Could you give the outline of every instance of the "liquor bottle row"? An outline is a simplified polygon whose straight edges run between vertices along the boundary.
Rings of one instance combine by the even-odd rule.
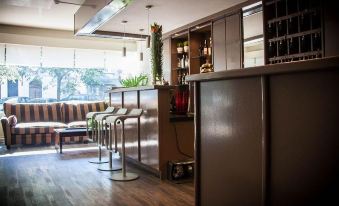
[[[212,55],[212,39],[210,36],[209,42],[208,44],[206,38],[203,43],[200,43],[199,50],[199,56],[208,56]]]
[[[177,68],[177,75],[178,85],[182,85],[187,84],[186,79],[185,79],[188,73],[188,68]]]
[[[180,68],[188,68],[189,66],[189,58],[188,54],[178,54],[178,58],[177,67]]]
[[[322,49],[322,45],[321,32],[316,32],[318,33],[314,33],[297,37],[290,38],[284,39],[277,41],[270,41],[268,47],[268,58],[271,58],[281,56],[290,55],[315,51],[321,51]]]
[[[297,13],[297,12],[301,12],[316,8],[320,8],[321,1],[317,0],[274,0],[266,3],[267,10],[267,18],[268,20],[285,16]]]
[[[287,19],[271,22],[270,21],[267,25],[267,35],[268,39],[270,39],[287,35],[295,34],[295,33],[307,31],[321,28],[321,18],[320,11],[313,11],[315,12],[304,13],[299,16],[291,17]]]

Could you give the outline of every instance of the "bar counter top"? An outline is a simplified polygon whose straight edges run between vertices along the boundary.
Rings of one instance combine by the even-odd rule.
[[[324,69],[335,68],[339,68],[339,55],[334,57],[329,57],[320,59],[316,59],[304,61],[285,63],[281,64],[269,65],[247,68],[243,69],[239,69],[224,71],[207,73],[197,74],[190,75],[186,77],[186,81],[190,82],[199,81],[205,81],[225,79],[240,78],[245,77],[265,75],[276,74],[299,72],[311,71]]]
[[[172,89],[176,88],[174,86],[164,85],[153,85],[149,86],[144,86],[136,87],[122,88],[124,87],[108,90],[107,93],[123,92],[132,91],[134,91],[148,90],[161,89]]]

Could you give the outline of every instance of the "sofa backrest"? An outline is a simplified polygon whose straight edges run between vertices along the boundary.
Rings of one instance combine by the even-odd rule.
[[[92,112],[103,111],[108,107],[107,103],[103,102],[93,102],[89,103],[63,103],[62,106],[62,118],[64,123],[68,123],[74,121],[84,121],[88,112]]]
[[[17,121],[20,122],[45,122],[49,121],[60,122],[62,121],[61,107],[61,103],[54,103],[40,104],[18,103],[4,103],[4,112],[7,117],[11,115],[15,115],[17,117]]]

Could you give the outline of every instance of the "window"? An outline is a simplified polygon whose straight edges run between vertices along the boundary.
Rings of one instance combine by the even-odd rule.
[[[43,47],[42,52],[42,66],[45,67],[52,67],[69,68],[73,68],[74,66],[74,55],[75,49],[62,48],[48,47]]]
[[[42,96],[42,82],[39,80],[34,80],[29,83],[29,98],[41,98]]]
[[[257,3],[253,4],[243,8],[243,18],[244,52],[244,67],[252,67],[257,66],[264,65],[264,53],[263,30],[263,21],[262,6],[261,1]]]
[[[18,45],[6,44],[6,65],[28,66],[31,67],[39,67],[41,62],[41,47],[35,46]]]
[[[38,103],[53,101],[95,101],[105,99],[105,91],[112,87],[119,87],[121,78],[138,75],[142,72],[144,67],[149,67],[143,62],[139,62],[138,51],[128,51],[126,57],[122,57],[121,51],[112,51],[85,49],[69,48],[45,47],[24,45],[4,44],[0,44],[0,69],[8,71],[8,74],[11,74],[15,81],[6,81],[0,84],[1,94],[0,98],[5,98],[9,96],[14,96],[25,97],[25,102]]]

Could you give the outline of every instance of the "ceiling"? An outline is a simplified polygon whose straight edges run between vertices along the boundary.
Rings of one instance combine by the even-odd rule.
[[[119,23],[123,20],[127,20],[126,32],[131,33],[140,33],[139,30],[141,28],[145,29],[147,25],[147,11],[145,7],[148,3],[154,6],[150,11],[150,23],[154,22],[163,25],[163,33],[167,32],[202,18],[213,14],[245,1],[246,0],[159,0],[134,0],[129,6],[110,20],[99,29],[102,30],[118,32],[123,32],[123,26]],[[80,6],[63,4],[55,4],[53,0],[0,0],[0,24],[4,24],[42,28],[65,30],[73,30],[73,16]],[[82,4],[84,0],[63,0],[65,1]]]
[[[0,24],[6,24],[11,25],[32,27],[41,28],[55,29],[62,30],[73,30],[73,17],[74,13],[78,10],[79,6],[63,4],[55,4],[53,0],[0,0]],[[79,3],[83,3],[83,0],[69,0],[69,2]]]

